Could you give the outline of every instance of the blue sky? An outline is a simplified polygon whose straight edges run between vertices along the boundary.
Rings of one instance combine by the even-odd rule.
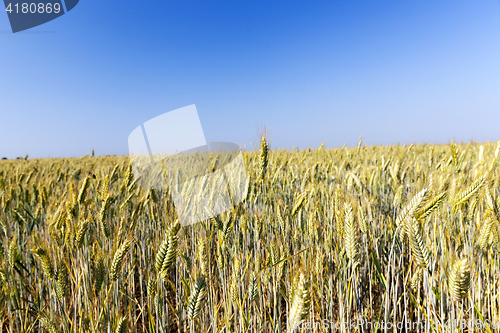
[[[82,156],[94,149],[96,154],[126,154],[128,134],[140,124],[158,115],[195,103],[208,141],[227,141],[249,146],[256,136],[256,126],[266,124],[273,132],[273,147],[318,147],[323,140],[327,147],[356,145],[360,135],[366,144],[417,143],[446,143],[450,141],[495,141],[500,139],[500,1],[440,0],[274,1],[241,0],[235,1],[109,1],[81,0],[76,8],[56,20],[24,32],[11,34],[6,12],[0,16],[0,155],[11,158],[28,154],[32,157]]]

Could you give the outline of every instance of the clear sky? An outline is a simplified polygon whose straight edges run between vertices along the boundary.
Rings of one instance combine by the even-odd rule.
[[[71,12],[51,22],[24,32],[11,34],[6,12],[0,14],[0,155],[11,158],[28,154],[32,157],[80,156],[95,150],[96,155],[128,153],[127,139],[130,132],[140,124],[165,112],[195,103],[208,141],[227,141],[249,146],[256,136],[256,126],[266,124],[273,132],[273,147],[318,147],[324,140],[326,147],[356,145],[360,135],[367,144],[416,143],[446,143],[450,141],[495,141],[500,139],[500,0],[373,0],[285,1],[269,0],[195,1],[187,0],[123,1],[82,0]]]

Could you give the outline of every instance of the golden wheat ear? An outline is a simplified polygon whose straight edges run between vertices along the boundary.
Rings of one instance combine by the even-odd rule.
[[[448,280],[448,284],[450,295],[453,300],[459,301],[464,298],[465,298],[468,292],[470,284],[471,267],[468,258],[463,258],[456,261],[453,266],[450,272]]]
[[[493,232],[494,224],[494,223],[490,216],[487,220],[482,223],[479,234],[478,240],[478,244],[479,248],[483,249],[487,248],[490,242],[489,242]]]
[[[89,176],[87,176],[84,180],[84,181],[81,188],[77,198],[77,201],[78,205],[82,205],[85,199],[86,194],[88,190],[89,184]]]
[[[310,309],[311,303],[311,299],[310,294],[308,288],[308,284],[306,281],[303,273],[301,273],[299,277],[298,283],[294,284],[292,287],[291,304],[289,312],[289,322],[288,326],[289,328],[289,332],[293,332],[298,325],[307,318]]]
[[[115,328],[115,333],[123,333],[127,332],[127,318],[123,316],[122,318],[121,316],[117,323],[116,330]]]
[[[429,256],[428,251],[419,228],[418,221],[414,218],[410,219],[412,220],[407,220],[407,229],[411,252],[414,257],[419,265],[424,268],[427,268],[429,264]]]
[[[344,215],[345,219],[344,228],[344,244],[347,255],[351,262],[355,267],[359,262],[359,232],[357,224],[355,222],[352,205],[348,200],[344,204]]]
[[[266,172],[268,164],[268,147],[267,140],[265,136],[262,136],[261,141],[259,159],[259,179],[263,180],[265,177]]]
[[[445,191],[435,196],[420,210],[415,214],[415,217],[419,220],[424,219],[432,214],[444,201],[446,197],[447,193]]]
[[[476,180],[467,188],[463,191],[456,195],[455,200],[455,206],[457,206],[463,203],[464,203],[476,193],[485,185],[486,181],[486,176],[482,176]]]
[[[412,218],[417,211],[422,207],[423,203],[427,200],[429,191],[427,188],[425,188],[418,193],[417,193],[407,205],[401,211],[398,216],[396,220],[396,225],[399,229],[399,236],[402,240],[407,235],[406,225],[406,220]]]
[[[410,286],[413,291],[416,292],[422,280],[423,274],[423,268],[419,267],[413,274],[411,279],[410,282]]]

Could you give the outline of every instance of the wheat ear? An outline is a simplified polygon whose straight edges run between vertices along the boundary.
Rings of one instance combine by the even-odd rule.
[[[464,258],[456,261],[453,266],[449,275],[448,281],[450,294],[453,299],[458,301],[464,298],[467,294],[470,284],[470,264],[468,258]]]
[[[423,240],[423,238],[419,229],[418,221],[414,218],[410,219],[412,220],[407,220],[407,228],[410,247],[411,252],[420,266],[424,268],[428,267],[429,261],[429,256],[427,248]]]
[[[129,250],[132,244],[132,240],[127,240],[122,243],[122,244],[115,253],[115,254],[112,261],[110,272],[110,277],[112,281],[114,281],[118,279],[122,264],[123,260],[125,256]]]
[[[291,306],[289,312],[289,331],[292,332],[296,329],[299,324],[306,319],[310,309],[311,301],[310,295],[307,286],[304,275],[301,272],[297,285],[293,287],[292,291],[291,300]]]
[[[206,283],[203,276],[199,277],[191,294],[188,304],[188,319],[193,320],[199,316],[201,309],[203,303],[206,295]]]
[[[344,204],[344,215],[345,219],[344,228],[344,246],[348,257],[355,267],[358,264],[359,256],[359,234],[357,226],[355,223],[352,205],[348,200]]]

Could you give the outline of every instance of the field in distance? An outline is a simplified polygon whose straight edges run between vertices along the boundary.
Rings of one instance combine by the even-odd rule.
[[[494,143],[469,143],[438,145],[359,146],[354,148],[312,149],[298,151],[270,150],[263,136],[259,152],[243,152],[248,178],[244,185],[244,202],[234,204],[231,209],[202,222],[184,226],[180,224],[170,191],[142,188],[134,174],[128,157],[115,156],[50,159],[0,160],[0,332],[271,332],[332,331],[344,327],[346,332],[383,331],[382,323],[410,322],[425,325],[411,331],[445,331],[451,322],[463,320],[492,324],[500,321],[500,260],[500,174],[497,160],[500,146]],[[206,187],[194,194],[190,182],[174,183],[177,192],[193,200],[204,190],[212,200],[230,200]],[[217,161],[213,160],[208,168],[215,168]]]

